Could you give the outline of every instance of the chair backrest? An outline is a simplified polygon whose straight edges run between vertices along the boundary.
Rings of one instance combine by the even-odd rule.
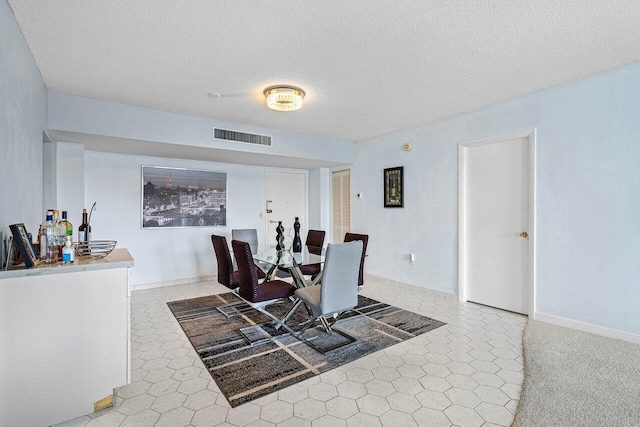
[[[321,249],[324,243],[325,231],[321,230],[309,230],[307,235],[305,244],[308,248],[310,253],[314,253],[321,254]]]
[[[257,229],[232,229],[232,240],[240,240],[238,241],[248,242],[251,248],[253,254],[257,253],[258,241]]]
[[[217,275],[219,283],[231,289],[238,287],[233,284],[233,267],[232,260],[225,236],[211,235],[211,239],[216,257],[217,261]]]
[[[328,246],[323,269],[323,274],[321,288],[321,298],[320,307],[323,315],[327,315],[348,310],[356,306],[358,302],[358,292],[356,284],[358,279],[359,263],[362,251],[363,243],[360,241],[338,244],[331,244]]]
[[[346,233],[345,235],[344,242],[361,241],[363,242],[363,246],[362,251],[358,281],[358,286],[363,286],[363,277],[364,265],[368,240],[368,235],[352,233]]]
[[[232,240],[232,246],[238,269],[239,293],[242,298],[252,302],[258,300],[258,276],[251,249],[250,244],[247,242],[236,240]]]

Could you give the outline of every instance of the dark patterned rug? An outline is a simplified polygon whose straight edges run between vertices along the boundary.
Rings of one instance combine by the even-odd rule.
[[[442,322],[361,296],[357,307],[339,318],[334,328],[357,339],[351,343],[341,334],[333,332],[328,335],[320,325],[304,331],[304,338],[320,348],[327,349],[338,348],[323,354],[284,331],[276,331],[267,316],[253,309],[231,293],[221,294],[167,303],[169,307],[225,397],[233,407],[279,390],[372,353],[442,326]],[[281,319],[292,304],[288,301],[269,305],[267,310]],[[308,315],[302,306],[287,323],[296,331]]]

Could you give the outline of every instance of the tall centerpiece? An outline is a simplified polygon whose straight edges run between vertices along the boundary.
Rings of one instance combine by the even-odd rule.
[[[282,224],[282,221],[278,221],[278,225],[276,228],[276,239],[277,241],[276,250],[280,251],[285,249],[284,240],[284,228]]]
[[[298,253],[302,252],[302,245],[300,235],[300,226],[299,217],[295,217],[294,228],[295,233],[292,245],[292,249],[294,253]]]

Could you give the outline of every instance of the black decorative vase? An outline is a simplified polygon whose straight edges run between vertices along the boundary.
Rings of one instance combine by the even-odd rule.
[[[276,239],[277,241],[276,250],[280,251],[285,249],[284,242],[284,228],[282,224],[282,221],[278,221],[278,225],[276,228]]]
[[[294,228],[295,233],[292,245],[292,249],[294,253],[297,253],[302,252],[302,245],[300,235],[300,228],[299,217],[295,217]]]

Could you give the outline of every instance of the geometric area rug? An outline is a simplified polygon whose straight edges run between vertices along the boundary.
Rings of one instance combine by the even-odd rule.
[[[430,331],[446,324],[439,321],[358,295],[359,303],[357,307],[339,318],[333,328],[352,336],[356,341],[323,354],[282,330],[275,330],[269,317],[253,309],[232,293],[226,293],[167,303],[169,307],[196,351],[230,405],[234,407],[282,389],[395,344]],[[303,337],[321,348],[334,345],[336,340],[344,339],[342,335],[334,332],[329,334],[319,325],[305,330]],[[268,305],[265,309],[281,319],[292,305],[289,300]],[[307,315],[304,307],[300,307],[287,323],[292,329],[303,323]],[[229,303],[235,313],[229,318]],[[257,337],[251,345],[251,336]],[[238,332],[242,327],[245,334]]]

